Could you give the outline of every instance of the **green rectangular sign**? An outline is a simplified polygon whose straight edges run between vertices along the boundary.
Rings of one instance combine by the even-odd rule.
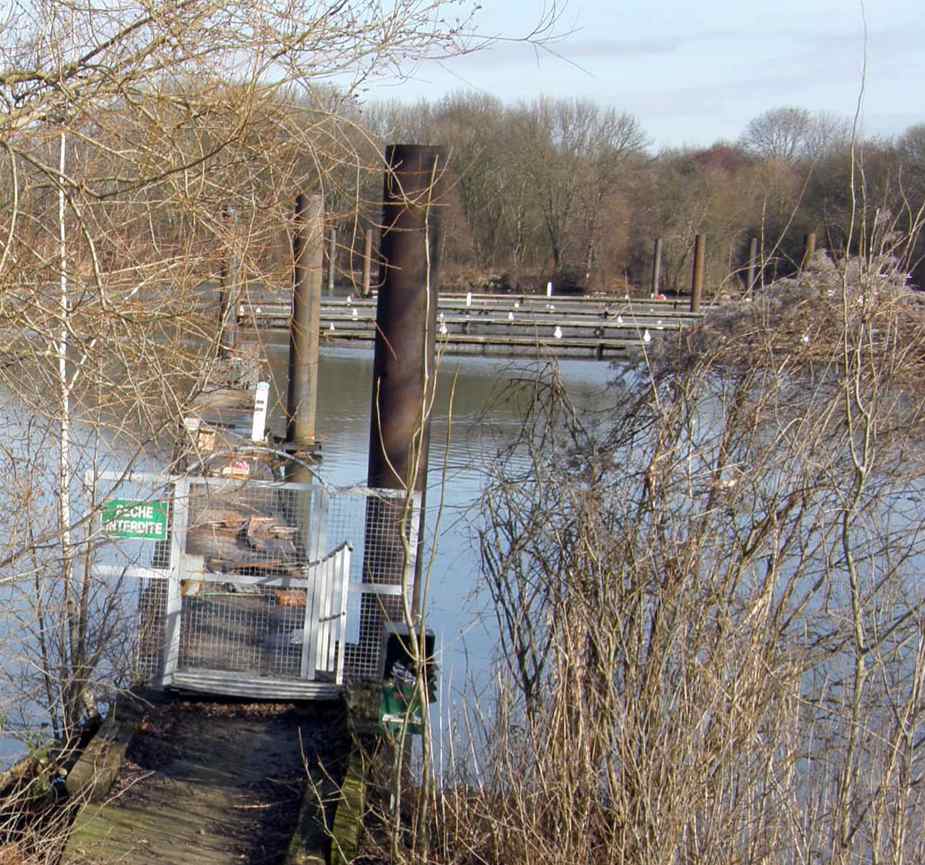
[[[114,499],[104,503],[102,514],[102,529],[108,536],[116,538],[161,541],[167,540],[168,502],[160,501],[143,501]]]
[[[407,725],[409,734],[416,735],[421,735],[423,731],[423,724],[421,702],[414,696],[414,682],[397,684],[387,679],[383,686],[380,707],[380,723],[387,733],[397,737],[401,732],[402,728]]]

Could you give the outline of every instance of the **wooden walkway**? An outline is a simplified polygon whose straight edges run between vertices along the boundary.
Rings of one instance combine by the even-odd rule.
[[[62,860],[65,865],[106,865],[125,863],[160,865],[271,865],[287,862],[287,853],[298,827],[300,811],[309,775],[319,776],[329,773],[336,782],[344,774],[342,763],[348,751],[341,707],[315,703],[308,706],[208,703],[177,703],[152,707],[129,746],[123,766],[105,802],[86,805],[77,819]]]
[[[581,356],[602,359],[637,352],[661,336],[676,332],[700,321],[702,313],[692,314],[687,300],[650,301],[640,300],[502,295],[440,295],[437,328],[437,348],[452,353]],[[323,298],[320,331],[324,342],[362,346],[373,344],[376,332],[376,300],[360,298],[339,299]],[[243,326],[258,329],[284,330],[288,328],[290,304],[256,299],[241,305],[239,318]]]

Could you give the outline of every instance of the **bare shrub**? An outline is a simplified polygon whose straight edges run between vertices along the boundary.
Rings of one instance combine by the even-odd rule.
[[[614,383],[608,423],[577,413],[554,369],[517,387],[530,404],[522,435],[495,462],[482,504],[481,560],[499,624],[501,667],[491,709],[466,719],[468,730],[454,771],[428,807],[429,857],[444,862],[768,863],[921,861],[925,849],[922,827],[922,684],[925,677],[925,596],[918,577],[922,559],[921,354],[912,338],[921,326],[920,307],[888,260],[871,257],[840,270],[824,269],[769,290],[767,298],[696,333]],[[420,846],[408,845],[408,861],[422,861]]]

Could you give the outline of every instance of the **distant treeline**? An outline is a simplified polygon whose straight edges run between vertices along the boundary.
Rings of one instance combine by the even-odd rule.
[[[764,280],[788,274],[799,265],[805,234],[816,231],[819,246],[835,253],[863,251],[915,235],[925,192],[925,123],[892,140],[853,136],[851,120],[794,108],[773,109],[749,122],[738,141],[655,153],[641,123],[633,115],[585,101],[546,99],[511,106],[484,95],[458,94],[434,102],[361,104],[323,88],[308,95],[226,85],[203,92],[191,81],[167,91],[76,111],[68,120],[67,219],[81,224],[68,251],[77,272],[135,285],[140,267],[159,275],[169,261],[172,279],[200,280],[220,273],[232,245],[245,277],[286,286],[292,277],[288,234],[296,191],[323,191],[329,222],[337,227],[337,267],[343,278],[360,273],[365,231],[376,228],[381,212],[384,146],[396,142],[445,145],[448,155],[449,193],[442,206],[444,283],[455,287],[508,284],[526,291],[550,279],[574,281],[593,290],[649,286],[653,239],[663,240],[662,291],[687,290],[694,235],[707,236],[706,292],[735,291],[742,283],[751,237],[759,237]],[[15,135],[16,155],[0,163],[0,236],[16,238],[8,251],[18,262],[18,280],[53,280],[57,230],[57,126],[25,128]],[[914,243],[907,265],[918,284],[925,284],[921,242]]]
[[[448,274],[507,273],[513,281],[565,271],[596,289],[648,284],[654,238],[663,238],[663,290],[687,290],[694,234],[707,235],[707,290],[735,289],[743,280],[751,237],[760,239],[765,280],[792,272],[801,260],[805,234],[817,232],[819,246],[841,255],[850,243],[853,252],[892,244],[916,231],[925,195],[925,124],[914,126],[894,140],[853,136],[851,120],[791,107],[772,109],[751,121],[736,142],[720,141],[707,148],[667,149],[653,155],[643,127],[634,116],[584,101],[543,99],[509,107],[488,96],[460,94],[436,102],[376,104],[363,112],[368,126],[382,140],[409,140],[447,145],[453,177],[453,196],[446,210],[445,255]],[[925,285],[921,242],[915,244],[908,264],[917,282]]]

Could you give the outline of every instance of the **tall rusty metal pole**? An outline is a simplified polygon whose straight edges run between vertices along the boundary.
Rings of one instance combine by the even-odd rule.
[[[695,237],[694,251],[692,268],[690,311],[693,313],[699,312],[702,297],[704,282],[705,254],[705,236],[698,233]]]
[[[444,187],[442,179],[447,156],[442,148],[417,145],[394,145],[387,148],[380,258],[382,278],[377,305],[377,323],[372,387],[368,486],[404,492],[398,499],[370,498],[367,509],[364,581],[398,586],[413,578],[412,610],[420,613],[421,572],[423,557],[423,528],[430,429],[429,410],[435,387],[435,335],[439,273],[439,203]],[[364,595],[361,604],[360,645],[381,639],[382,615],[392,621],[403,622],[401,596]],[[418,500],[417,537],[413,536],[408,501]],[[414,565],[408,560],[406,537],[410,542]]]
[[[371,280],[372,258],[373,236],[373,230],[369,227],[365,233],[365,243],[363,261],[362,284],[362,297],[369,297],[371,293]]]
[[[656,297],[660,292],[662,253],[662,238],[658,237],[654,242],[652,272],[651,293]]]
[[[816,248],[816,232],[808,232],[804,238],[804,249],[801,264],[801,270],[807,266],[815,254]]]
[[[751,237],[749,248],[747,278],[747,290],[749,294],[753,293],[756,283],[758,259],[758,237]]]
[[[231,238],[227,251],[222,264],[220,306],[219,356],[228,358],[237,348],[239,332],[238,323],[238,310],[240,298],[240,262],[236,247],[236,233],[237,215],[233,207],[225,207],[222,213],[222,220]]]
[[[293,237],[293,302],[290,323],[290,344],[288,374],[287,415],[287,440],[298,459],[304,462],[309,460],[316,441],[316,412],[317,406],[323,235],[323,198],[319,195],[306,196],[300,193],[296,198]],[[292,471],[299,475],[297,463],[292,463]],[[301,476],[289,479],[303,481]]]

